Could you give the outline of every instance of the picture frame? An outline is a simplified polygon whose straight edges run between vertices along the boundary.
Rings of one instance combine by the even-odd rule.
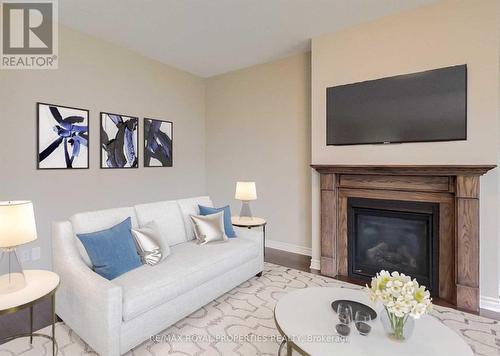
[[[89,151],[89,129],[90,127],[89,110],[81,108],[41,102],[37,102],[36,106],[37,126],[36,124],[37,146],[37,153],[36,161],[38,170],[77,169],[89,169],[89,162],[90,158]]]
[[[143,162],[145,168],[154,167],[173,167],[173,121],[149,118],[144,118],[143,128],[144,132],[143,141],[144,139],[144,152],[143,156],[144,164]]]
[[[139,121],[138,117],[128,115],[118,114],[107,112],[100,112],[100,169],[130,169],[139,168],[139,147],[138,143]]]

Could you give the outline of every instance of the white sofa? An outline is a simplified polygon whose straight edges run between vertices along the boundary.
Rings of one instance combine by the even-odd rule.
[[[209,196],[172,201],[168,201],[76,214],[67,221],[53,223],[53,258],[54,270],[62,279],[56,295],[56,314],[97,352],[104,356],[114,356],[123,354],[236,286],[263,271],[263,237],[260,231],[235,228],[237,237],[225,242],[215,242],[200,246],[195,243],[189,215],[198,213],[198,204],[212,206]],[[110,281],[93,272],[84,249],[74,234],[96,231],[111,227],[130,216],[133,226],[141,226],[155,219],[163,238],[168,239],[171,251],[170,255],[156,266],[143,265]]]

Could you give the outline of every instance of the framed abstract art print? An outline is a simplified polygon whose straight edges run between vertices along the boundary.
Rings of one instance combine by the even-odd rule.
[[[138,168],[138,118],[130,116],[103,112],[101,112],[100,133],[101,159],[101,168]]]
[[[173,167],[173,122],[146,118],[144,120],[144,167]]]
[[[89,110],[46,103],[37,103],[37,169],[89,169]]]

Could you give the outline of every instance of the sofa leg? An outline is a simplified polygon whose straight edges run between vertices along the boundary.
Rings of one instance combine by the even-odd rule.
[[[261,277],[262,275],[262,271],[258,273],[257,272],[256,277]]]

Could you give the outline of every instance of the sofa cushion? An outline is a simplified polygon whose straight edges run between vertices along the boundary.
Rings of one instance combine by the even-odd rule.
[[[201,215],[207,215],[214,214],[218,212],[223,211],[224,217],[224,229],[226,234],[229,238],[233,238],[237,236],[236,235],[232,224],[230,206],[228,205],[219,208],[209,207],[199,205],[199,210]]]
[[[228,238],[224,231],[224,220],[223,213],[222,211],[215,214],[211,214],[206,216],[202,215],[190,215],[197,242],[200,244],[204,244],[215,241],[227,240]]]
[[[130,229],[136,243],[138,251],[141,257],[142,262],[149,265],[155,265],[167,257],[170,253],[170,248],[168,244],[161,244],[162,239],[157,225],[155,221],[151,221],[151,222],[142,227]]]
[[[111,280],[121,275],[142,265],[131,232],[131,218],[129,217],[122,222],[110,228],[90,233],[76,234],[84,246],[92,262],[94,271],[106,279]]]
[[[209,196],[204,196],[198,197],[183,199],[177,201],[183,218],[186,234],[186,242],[196,238],[195,237],[193,227],[191,222],[190,215],[200,215],[199,205],[213,207],[213,204]]]
[[[111,282],[122,287],[123,295],[123,320],[126,321],[169,301],[241,264],[258,257],[260,249],[257,241],[242,238],[202,245],[198,245],[194,240],[172,247],[170,257],[154,266],[144,265],[116,278]]]
[[[184,221],[177,201],[163,201],[159,202],[137,205],[134,207],[136,212],[139,225],[143,226],[154,220],[161,235],[162,245],[166,244],[170,246],[173,246],[179,243],[186,242],[186,230],[184,226]]]
[[[122,207],[124,208],[119,208],[78,213],[70,217],[69,219],[72,224],[74,236],[80,254],[85,263],[92,268],[92,264],[86,251],[80,240],[76,236],[76,234],[82,234],[94,232],[110,228],[121,222],[130,216],[132,228],[138,227],[135,211],[133,207]]]

